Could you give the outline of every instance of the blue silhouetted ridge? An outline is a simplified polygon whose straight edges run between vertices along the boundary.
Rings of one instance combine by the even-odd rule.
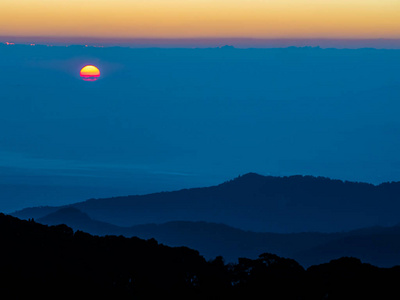
[[[397,182],[385,183],[378,185],[329,179],[324,177],[302,176],[292,176],[284,177],[264,176],[253,173],[249,173],[215,186],[149,194],[97,199],[92,199],[71,205],[94,219],[120,226],[129,226],[152,223],[163,223],[173,221],[200,221],[225,224],[237,228],[259,232],[302,232],[309,231],[334,232],[378,225],[383,226],[391,226],[398,223],[400,184]],[[14,213],[15,216],[26,218],[37,218],[47,215],[61,207],[56,207],[44,210],[42,215],[40,209],[28,209]]]

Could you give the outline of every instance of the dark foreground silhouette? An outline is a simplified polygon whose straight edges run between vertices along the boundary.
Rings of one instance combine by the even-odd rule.
[[[207,262],[197,251],[184,247],[173,248],[159,244],[154,239],[146,240],[116,236],[95,236],[79,231],[75,231],[64,225],[48,226],[2,214],[0,214],[0,229],[2,265],[0,275],[0,288],[3,294],[11,294],[10,299],[23,299],[36,296],[43,298],[73,297],[77,299],[89,298],[112,299],[155,299],[159,297],[173,296],[174,299],[340,299],[360,299],[367,298],[384,299],[397,292],[397,284],[400,277],[400,267],[380,268],[363,263],[359,259],[346,257],[324,264],[310,267],[306,270],[294,260],[280,257],[273,254],[264,253],[257,259],[240,258],[236,264],[225,264],[221,256]]]

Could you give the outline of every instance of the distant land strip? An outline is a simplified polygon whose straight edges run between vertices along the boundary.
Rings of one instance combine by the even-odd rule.
[[[313,47],[346,49],[372,48],[381,49],[400,49],[400,39],[333,39],[319,38],[307,39],[289,38],[271,39],[249,38],[228,38],[224,37],[218,38],[127,38],[106,38],[84,37],[76,37],[12,36],[0,36],[0,43],[32,44],[59,45],[77,45],[100,46],[122,46],[136,48],[156,47],[169,48],[198,48],[221,47],[227,45],[233,46],[237,48],[274,48],[297,47]]]

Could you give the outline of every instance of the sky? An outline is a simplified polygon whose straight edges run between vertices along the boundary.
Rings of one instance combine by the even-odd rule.
[[[400,0],[135,0],[0,0],[0,106],[0,211],[10,211],[36,205],[59,205],[99,197],[156,192],[166,190],[214,185],[248,172],[279,176],[302,174],[376,183],[400,180],[399,112],[400,76]],[[86,64],[96,65],[102,72],[97,82],[83,82],[78,71]],[[91,47],[104,45],[125,47]],[[222,48],[233,44],[235,48]]]
[[[56,0],[1,0],[0,5],[0,36],[56,36],[134,38],[244,37],[253,38],[379,38],[400,39],[400,2],[396,0],[227,0],[100,0],[70,0],[66,1]]]
[[[112,47],[0,45],[0,206],[0,210],[9,211],[37,205],[60,205],[95,198],[147,193],[219,184],[249,172],[275,176],[310,175],[377,184],[388,181],[400,181],[400,120],[400,50],[368,49],[333,49],[311,48],[240,49],[234,48],[177,49]],[[101,71],[101,77],[95,82],[82,81],[78,73],[85,64],[95,64]]]

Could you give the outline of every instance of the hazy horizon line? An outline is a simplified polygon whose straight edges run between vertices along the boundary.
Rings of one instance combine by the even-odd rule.
[[[204,37],[182,38],[148,38],[144,37],[140,38],[86,37],[66,36],[62,37],[50,36],[0,36],[0,43],[33,44],[44,44],[57,46],[61,45],[104,46],[122,46],[134,48],[156,47],[173,48],[198,48],[221,47],[227,45],[233,46],[237,48],[271,48],[294,47],[309,47],[332,48],[348,48],[352,49],[365,48],[390,49],[400,49],[400,39],[392,38],[264,38],[242,37]]]

